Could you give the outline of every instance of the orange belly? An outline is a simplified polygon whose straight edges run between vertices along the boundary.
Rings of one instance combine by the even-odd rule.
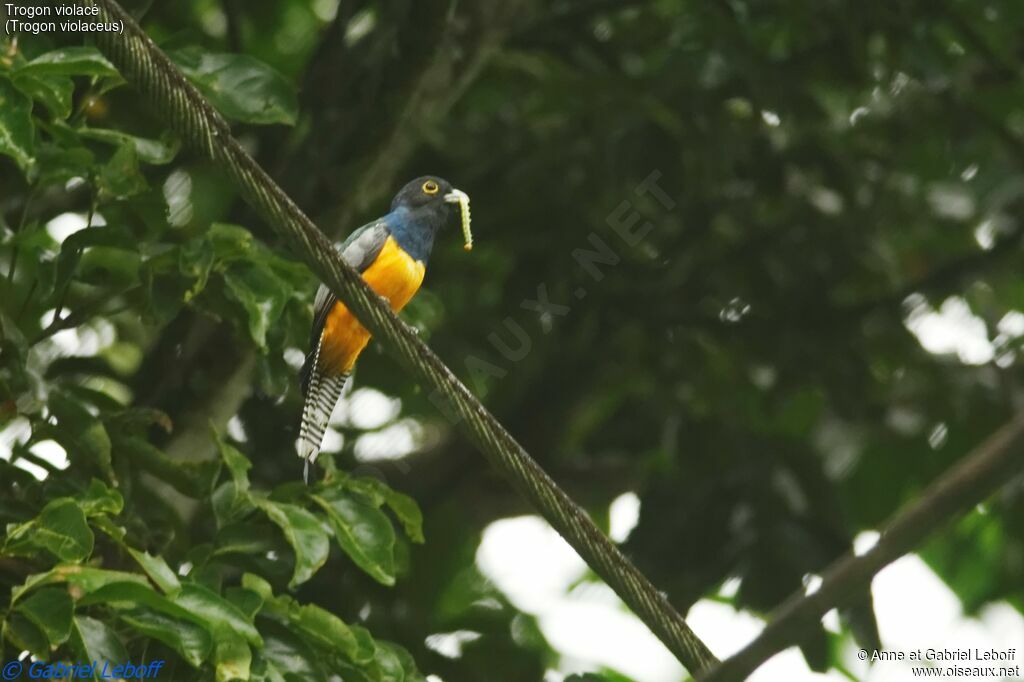
[[[403,308],[417,291],[425,275],[425,264],[414,260],[389,236],[378,257],[363,273],[363,277],[374,291],[389,301],[392,309],[397,312]],[[370,334],[342,302],[337,302],[327,317],[324,327],[320,352],[320,364],[325,371],[332,374],[350,371],[370,338]]]

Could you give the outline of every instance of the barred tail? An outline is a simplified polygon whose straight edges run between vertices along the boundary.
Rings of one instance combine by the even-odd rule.
[[[305,399],[300,426],[300,440],[298,454],[305,460],[304,471],[304,478],[308,484],[309,464],[315,460],[319,453],[323,435],[332,412],[341,394],[349,374],[348,372],[342,374],[328,375],[318,366],[320,343],[314,352],[310,354],[303,369],[303,384]]]

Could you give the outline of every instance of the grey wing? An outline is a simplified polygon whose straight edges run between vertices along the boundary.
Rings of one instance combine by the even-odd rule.
[[[352,233],[338,248],[342,257],[348,264],[359,272],[363,272],[377,257],[384,245],[390,232],[385,222],[379,220],[363,226]],[[327,286],[320,284],[314,302],[314,321],[310,346],[318,339],[327,315],[333,307],[336,299]]]
[[[390,233],[388,226],[383,220],[377,220],[361,227],[353,232],[341,245],[337,247],[343,259],[358,272],[362,272],[373,263],[382,249]],[[314,315],[309,344],[309,351],[300,376],[302,390],[305,395],[312,371],[313,360],[327,316],[337,300],[329,288],[321,284],[317,291],[314,302]]]

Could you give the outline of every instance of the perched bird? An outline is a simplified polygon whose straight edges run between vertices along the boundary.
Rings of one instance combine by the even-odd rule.
[[[390,213],[354,231],[338,248],[343,259],[360,273],[374,291],[389,301],[393,311],[399,312],[420,288],[436,233],[449,222],[452,207],[456,205],[460,208],[466,250],[472,249],[468,196],[441,178],[425,175],[406,184],[392,201]],[[314,301],[314,316],[308,353],[300,375],[301,386],[305,399],[301,420],[298,453],[304,460],[304,479],[308,482],[309,465],[318,455],[327,423],[358,358],[370,339],[370,334],[342,302],[338,301],[326,286],[320,285]]]

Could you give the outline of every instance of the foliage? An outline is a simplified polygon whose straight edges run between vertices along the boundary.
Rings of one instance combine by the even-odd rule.
[[[314,283],[305,268],[272,252],[243,227],[221,223],[193,226],[173,219],[170,194],[152,186],[150,166],[172,164],[180,146],[167,131],[150,138],[90,124],[89,99],[123,84],[109,63],[91,47],[55,48],[33,57],[10,44],[1,71],[4,153],[17,163],[26,186],[22,219],[5,242],[9,302],[22,301],[3,310],[5,424],[16,417],[28,421],[32,435],[16,447],[15,457],[43,464],[52,475],[42,483],[2,460],[6,528],[0,554],[25,576],[11,591],[3,624],[4,646],[45,659],[122,661],[167,657],[173,679],[196,679],[196,669],[218,680],[326,679],[339,671],[352,680],[423,680],[407,651],[313,604],[303,604],[282,592],[306,584],[328,561],[332,544],[381,584],[394,585],[396,573],[394,518],[414,541],[423,542],[420,513],[414,502],[380,482],[333,471],[312,489],[290,481],[265,492],[250,485],[248,457],[213,432],[219,459],[178,461],[149,440],[151,428],[172,431],[171,417],[156,408],[124,404],[124,379],[136,368],[119,366],[116,358],[55,357],[48,345],[58,329],[91,322],[94,314],[142,318],[138,333],[160,328],[189,309],[233,325],[239,340],[261,352],[262,380],[268,391],[283,391],[291,373],[277,348],[299,345]],[[229,118],[254,123],[292,122],[295,98],[282,77],[252,57],[180,50],[175,56]],[[82,229],[61,239],[29,215],[32,200],[49,201],[54,191],[73,192],[76,184],[88,192],[88,216]],[[31,452],[34,445],[50,440],[72,453],[69,471],[59,472]],[[184,538],[172,502],[172,490],[190,501],[196,522]],[[70,104],[76,87],[86,90],[76,111]],[[48,310],[53,321],[40,330],[33,324]],[[31,281],[27,292],[13,285]]]
[[[337,237],[381,213],[398,184],[425,171],[441,174],[472,195],[477,245],[467,258],[449,233],[435,247],[426,284],[405,316],[568,491],[601,518],[616,495],[631,489],[641,497],[641,519],[624,547],[652,579],[682,608],[739,577],[734,606],[765,612],[883,520],[1009,416],[1018,402],[1024,293],[1019,280],[1023,89],[1020,83],[1019,2],[563,2],[261,2],[188,2],[137,4],[146,29],[232,123],[239,138],[324,230]],[[482,529],[493,520],[530,511],[489,470],[408,378],[371,344],[328,453],[324,481],[306,490],[293,454],[299,399],[294,373],[306,345],[314,280],[248,211],[223,176],[180,146],[98,52],[72,35],[23,36],[0,43],[0,427],[14,441],[11,463],[0,461],[4,653],[120,659],[161,653],[181,678],[300,679],[342,670],[346,679],[418,679],[417,669],[454,680],[537,679],[558,660],[529,614],[520,613],[480,575],[473,561]],[[921,555],[960,596],[968,613],[1001,598],[1024,610],[1017,558],[1024,553],[1021,487],[1016,484],[921,549]],[[920,326],[958,317],[975,330],[975,347],[921,347]],[[803,652],[816,668],[837,665],[835,641],[864,626],[863,612],[846,620],[841,634],[809,636]],[[429,635],[455,631],[480,633],[452,659],[426,645]],[[370,419],[355,408],[381,394],[392,399],[386,416]],[[42,456],[55,445],[67,453],[66,470]],[[600,242],[613,256],[585,265]]]

